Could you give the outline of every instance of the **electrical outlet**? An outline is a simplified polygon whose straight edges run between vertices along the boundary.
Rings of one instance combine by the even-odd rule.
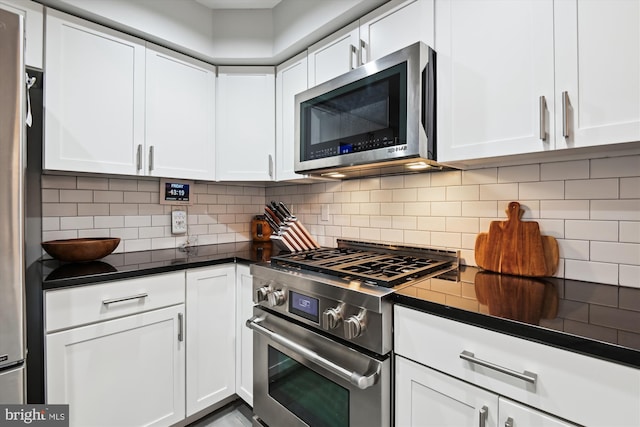
[[[173,210],[171,213],[171,224],[172,234],[183,234],[187,232],[187,215],[186,211],[182,210]]]

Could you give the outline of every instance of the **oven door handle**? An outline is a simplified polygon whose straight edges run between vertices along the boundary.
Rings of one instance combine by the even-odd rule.
[[[245,322],[247,327],[261,334],[266,336],[275,342],[317,364],[343,379],[348,381],[360,389],[364,390],[374,385],[378,381],[379,373],[382,368],[382,362],[376,361],[375,372],[368,375],[363,375],[356,372],[348,370],[321,356],[315,352],[259,324],[265,318],[257,316],[255,316]]]

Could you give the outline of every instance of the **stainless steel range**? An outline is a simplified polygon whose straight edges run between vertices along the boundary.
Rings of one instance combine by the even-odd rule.
[[[338,248],[322,248],[272,257],[271,262],[252,265],[255,314],[246,325],[254,330],[254,426],[349,426],[391,426],[391,406],[392,294],[397,290],[423,279],[457,269],[459,262],[458,252],[342,240],[338,240]]]

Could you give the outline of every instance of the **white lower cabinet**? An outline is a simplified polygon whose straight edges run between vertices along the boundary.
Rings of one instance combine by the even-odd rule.
[[[557,348],[400,306],[394,306],[394,347],[396,355],[396,418],[398,427],[442,425],[529,426],[567,426],[575,424],[594,426],[640,426],[640,370],[619,364]],[[481,412],[485,405],[489,411]]]
[[[253,332],[245,325],[246,321],[252,317],[253,313],[252,277],[250,274],[250,266],[242,264],[237,264],[236,269],[237,315],[236,328],[236,394],[245,401],[248,405],[253,406]]]
[[[117,426],[171,426],[199,412],[205,413],[234,398],[235,392],[251,406],[252,402],[252,334],[248,328],[240,328],[252,313],[251,278],[248,265],[238,265],[237,281],[235,262],[207,267],[47,291],[45,295],[46,365],[46,403],[70,404],[70,427]]]
[[[545,427],[573,427],[576,425],[565,421],[510,400],[500,396],[498,409],[499,417],[498,425],[508,427],[524,427],[528,426]]]
[[[468,426],[497,426],[497,418],[498,396],[482,389],[452,378],[402,357],[396,356],[396,426],[400,427],[417,426],[449,427]]]
[[[396,427],[421,426],[425,427],[494,426],[517,427],[533,426],[540,427],[570,427],[576,425],[513,401],[404,358],[396,355]]]
[[[47,404],[69,404],[71,426],[87,427],[96,426],[167,426],[184,419],[185,391],[184,360],[185,354],[181,317],[184,312],[184,303],[173,306],[48,334],[46,338],[47,355],[46,364]],[[136,304],[136,302],[123,302],[120,304]]]
[[[226,264],[219,266],[188,270],[186,274],[186,298],[187,310],[186,325],[187,365],[186,412],[189,416],[235,394],[235,264]]]

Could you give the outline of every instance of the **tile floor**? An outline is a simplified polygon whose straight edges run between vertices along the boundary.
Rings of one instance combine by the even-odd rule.
[[[251,419],[253,415],[252,413],[252,409],[242,401],[236,401],[222,408],[214,413],[191,424],[187,427],[251,427],[252,423]]]

